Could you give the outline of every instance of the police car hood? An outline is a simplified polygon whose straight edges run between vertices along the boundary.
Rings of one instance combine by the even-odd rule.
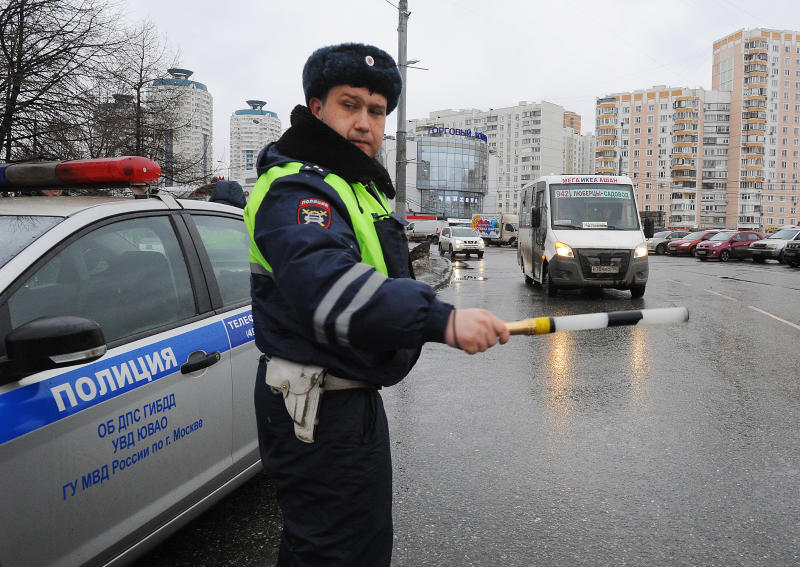
[[[299,162],[315,164],[338,175],[350,183],[373,181],[381,192],[389,198],[393,198],[396,193],[388,172],[378,160],[370,157],[312,114],[308,107],[297,105],[291,113],[291,126],[277,142],[267,145],[259,154],[256,165],[259,177],[271,167],[289,162]]]
[[[574,248],[596,248],[619,249],[632,249],[640,245],[644,244],[644,239],[640,230],[631,230],[627,231],[602,229],[604,230],[554,230],[553,232],[556,239]]]

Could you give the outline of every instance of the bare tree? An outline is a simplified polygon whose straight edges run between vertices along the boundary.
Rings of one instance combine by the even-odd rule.
[[[77,148],[67,148],[75,128],[75,116],[85,112],[84,96],[88,84],[95,82],[98,64],[120,46],[120,38],[116,35],[112,13],[105,0],[4,0],[0,5],[0,96],[2,100],[0,111],[0,154],[7,160],[44,156],[56,152],[75,153]],[[60,140],[56,147],[48,147],[54,138]]]

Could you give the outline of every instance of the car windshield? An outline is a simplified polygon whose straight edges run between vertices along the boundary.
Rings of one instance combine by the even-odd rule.
[[[479,235],[474,229],[465,227],[456,227],[452,229],[452,235],[455,237],[479,237]]]
[[[670,233],[670,231],[663,231],[655,233],[654,233],[652,238],[666,238]]]
[[[6,264],[20,252],[47,231],[62,221],[64,217],[41,216],[5,215],[0,217],[0,233],[3,237],[0,241],[0,268]]]
[[[696,240],[702,238],[704,231],[701,231],[697,232],[693,232],[686,235],[681,238],[683,240]]]
[[[585,229],[608,230],[639,230],[640,226],[632,186],[625,184],[567,184],[551,184],[552,228],[581,230]]]
[[[725,241],[729,239],[735,233],[731,232],[719,232],[710,238],[709,240],[714,241]]]
[[[782,229],[769,236],[768,239],[773,239],[790,240],[794,238],[800,231],[800,229]]]

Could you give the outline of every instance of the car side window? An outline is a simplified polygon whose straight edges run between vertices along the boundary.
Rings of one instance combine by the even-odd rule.
[[[206,215],[193,215],[193,219],[198,229],[204,246],[209,256],[222,298],[224,307],[241,303],[250,300],[249,236],[243,220],[234,218]]]
[[[748,235],[748,239],[753,241],[760,240],[760,236],[754,233],[749,233]]]
[[[93,320],[100,323],[107,343],[188,318],[197,313],[192,289],[184,257],[169,219],[165,216],[151,216],[120,221],[104,226],[84,235],[59,252],[29,278],[8,300],[12,329],[41,316],[73,315]]]

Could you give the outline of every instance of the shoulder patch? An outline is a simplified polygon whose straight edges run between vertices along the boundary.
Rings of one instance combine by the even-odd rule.
[[[329,174],[329,170],[318,165],[313,163],[304,163],[300,170],[302,172],[309,172],[314,173],[324,178]]]
[[[327,201],[316,198],[305,198],[300,200],[297,211],[297,224],[317,224],[326,229],[330,228],[331,222],[331,206]]]

